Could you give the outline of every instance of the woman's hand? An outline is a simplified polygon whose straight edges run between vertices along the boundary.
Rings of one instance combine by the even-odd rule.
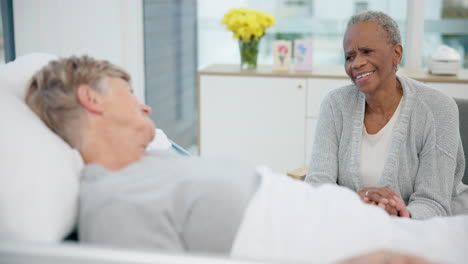
[[[339,262],[339,264],[369,263],[376,264],[389,264],[393,263],[398,264],[404,263],[411,264],[427,264],[432,263],[425,259],[417,256],[389,251],[390,250],[379,250],[381,251],[376,251],[366,254],[355,257],[349,258],[343,261]]]
[[[395,204],[395,200],[393,202],[394,196],[399,196],[399,194],[393,191],[389,186],[384,186],[386,187],[375,187],[365,188],[358,192],[358,194],[363,202],[371,204],[377,205],[381,204],[381,208],[383,204],[384,205],[391,204]]]
[[[398,212],[398,216],[401,217],[405,217],[410,218],[411,216],[407,208],[405,203],[404,202],[400,197],[401,196],[394,196],[393,201],[394,199],[395,203],[394,207]]]
[[[382,208],[388,212],[390,216],[410,217],[409,213],[404,202],[400,197],[398,193],[393,191],[388,185],[384,187],[375,187],[365,188],[358,192],[358,194],[363,202],[370,204],[376,205]]]

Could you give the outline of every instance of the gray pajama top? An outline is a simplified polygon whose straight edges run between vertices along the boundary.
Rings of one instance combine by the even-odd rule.
[[[80,195],[79,238],[81,242],[121,247],[173,252],[187,252],[225,254],[229,253],[247,205],[259,185],[260,177],[255,171],[254,166],[240,161],[220,158],[214,159],[180,157],[161,152],[154,152],[141,160],[117,172],[112,172],[96,164],[86,166],[83,172]]]

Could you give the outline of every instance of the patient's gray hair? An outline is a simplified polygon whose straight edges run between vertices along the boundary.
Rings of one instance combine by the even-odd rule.
[[[348,22],[347,29],[352,25],[362,22],[375,22],[379,24],[387,33],[389,39],[389,43],[393,45],[401,44],[401,40],[400,31],[398,26],[396,22],[391,17],[386,14],[382,12],[376,11],[365,11],[352,16]]]
[[[107,61],[100,60],[96,60],[88,56],[79,57],[73,56],[56,60],[50,62],[33,76],[28,88],[25,100],[27,104],[42,120],[49,128],[61,137],[73,148],[80,149],[82,145],[82,136],[81,132],[85,124],[84,119],[84,109],[77,97],[77,88],[81,85],[85,84],[102,93],[106,93],[110,91],[107,86],[107,81],[108,77],[114,77],[121,78],[130,83],[130,75],[120,68]]]

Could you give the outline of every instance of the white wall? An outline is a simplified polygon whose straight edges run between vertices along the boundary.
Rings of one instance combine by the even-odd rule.
[[[144,102],[144,77],[143,22],[142,1],[126,0],[79,0],[14,0],[13,4],[16,52],[17,57],[32,52],[45,52],[60,56],[81,55],[87,54],[99,59],[105,59],[124,68],[131,74],[133,87],[137,97]]]

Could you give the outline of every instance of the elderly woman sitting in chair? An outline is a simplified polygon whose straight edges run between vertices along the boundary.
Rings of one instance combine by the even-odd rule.
[[[305,181],[315,186],[325,183],[331,183],[345,186],[358,193],[363,202],[383,207],[390,215],[418,219],[425,219],[436,216],[447,216],[468,212],[468,187],[462,183],[465,161],[459,130],[458,109],[453,99],[412,79],[396,75],[403,52],[399,30],[395,21],[384,13],[368,11],[354,16],[349,20],[343,43],[345,58],[345,71],[354,84],[332,91],[323,101],[317,126],[311,161]],[[406,206],[397,208],[401,198]]]

